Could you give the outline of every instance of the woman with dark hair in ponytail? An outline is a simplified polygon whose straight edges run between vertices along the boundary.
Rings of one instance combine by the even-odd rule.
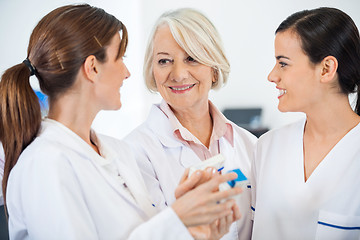
[[[265,134],[259,139],[252,171],[254,178],[252,182],[253,203],[252,207],[254,214],[253,239],[360,239],[360,106],[359,102],[360,80],[360,41],[359,32],[355,24],[349,16],[340,10],[332,8],[319,8],[295,13],[282,22],[276,31],[275,42],[275,53],[276,63],[268,78],[270,82],[275,83],[279,93],[279,102],[278,107],[281,112],[304,112],[307,116],[303,120]],[[349,93],[357,93],[357,102],[354,112],[348,99]]]
[[[242,191],[238,187],[222,192],[216,191],[220,183],[238,177],[234,174],[214,176],[210,181],[201,170],[180,184],[177,190],[178,199],[167,209],[157,214],[157,208],[150,202],[146,188],[137,165],[128,147],[121,141],[95,133],[91,128],[92,121],[100,110],[118,110],[121,106],[119,90],[123,82],[130,74],[123,61],[128,39],[126,28],[118,19],[101,9],[84,4],[63,6],[54,10],[45,16],[38,24],[31,35],[26,59],[21,63],[5,71],[0,82],[0,140],[3,145],[5,156],[5,164],[3,182],[3,194],[9,217],[9,232],[12,239],[193,239],[187,228],[206,224],[212,233],[208,237],[219,238],[228,230],[231,223],[239,218],[239,211],[233,199],[226,199]],[[39,102],[29,83],[29,78],[32,74],[38,78],[41,90],[49,97],[49,114],[42,121]]]

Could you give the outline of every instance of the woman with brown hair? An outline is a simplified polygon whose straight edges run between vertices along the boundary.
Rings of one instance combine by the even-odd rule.
[[[360,37],[358,29],[351,17],[344,12],[335,8],[322,7],[314,9],[300,11],[291,15],[282,22],[275,32],[275,54],[276,64],[268,76],[268,80],[275,84],[279,92],[278,109],[282,112],[303,112],[307,116],[299,121],[269,132],[260,137],[257,146],[255,158],[252,167],[252,207],[254,214],[253,239],[327,239],[360,239],[360,148]],[[355,93],[357,98],[356,106],[353,110],[348,98],[350,93]]]
[[[27,57],[23,62],[7,70],[2,77],[0,84],[0,140],[3,144],[6,159],[3,182],[4,199],[9,213],[9,229],[10,239],[193,239],[186,228],[209,223],[213,238],[221,237],[228,229],[231,223],[239,218],[238,208],[233,200],[222,200],[241,191],[237,188],[221,192],[216,191],[220,183],[235,178],[234,174],[216,176],[202,185],[197,184],[199,180],[204,180],[200,171],[181,184],[177,190],[180,197],[171,207],[156,215],[156,208],[149,199],[146,188],[137,165],[128,147],[120,141],[95,133],[91,128],[92,121],[100,110],[118,110],[121,106],[119,90],[123,82],[130,74],[123,61],[128,39],[126,28],[118,19],[101,9],[84,4],[60,7],[47,14],[34,29],[29,42]],[[38,100],[29,83],[30,75],[35,75],[39,81],[41,90],[49,97],[49,112],[47,118],[42,119]]]

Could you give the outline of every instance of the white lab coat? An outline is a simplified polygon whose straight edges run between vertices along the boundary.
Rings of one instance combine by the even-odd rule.
[[[297,239],[301,240],[314,239],[330,240],[335,239],[360,239],[360,140],[360,124],[344,136],[328,154],[305,182],[304,177],[303,146],[303,138],[305,119],[279,129],[271,131],[260,137],[257,148],[255,161],[252,169],[254,178],[252,182],[254,216],[253,239],[275,239],[280,240]]]
[[[81,240],[100,239],[108,240],[113,239],[192,239],[186,228],[171,208],[165,210],[155,216],[156,210],[149,199],[148,194],[139,170],[129,148],[122,142],[106,136],[97,135],[97,142],[101,153],[105,158],[101,157],[76,134],[61,124],[52,120],[44,120],[42,124],[42,129],[40,134],[24,151],[10,174],[7,192],[7,204],[9,216],[9,231],[11,239],[32,239],[41,240],[58,239],[64,240],[77,239]],[[114,161],[129,190],[120,184],[118,180],[102,167]]]
[[[172,204],[175,200],[174,192],[185,169],[202,161],[192,149],[181,143],[178,139],[174,137],[172,128],[169,120],[163,112],[159,109],[159,105],[153,105],[149,115],[146,121],[127,136],[125,139],[134,149],[137,161],[146,183],[154,202],[162,208]],[[240,168],[246,176],[250,177],[250,167],[251,163],[250,159],[252,156],[257,138],[247,131],[231,123],[234,130],[234,148],[223,136],[220,140],[220,153],[225,156],[225,164],[223,172],[237,168]],[[238,203],[242,216],[240,220],[230,228],[230,232],[222,239],[250,239],[252,225],[250,203],[250,189],[246,188],[238,198]]]

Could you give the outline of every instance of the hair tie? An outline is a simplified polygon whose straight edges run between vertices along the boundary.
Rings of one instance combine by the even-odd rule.
[[[33,66],[28,58],[26,58],[23,62],[29,69],[30,73],[30,77],[31,76],[35,75],[35,71],[36,71],[34,66]]]

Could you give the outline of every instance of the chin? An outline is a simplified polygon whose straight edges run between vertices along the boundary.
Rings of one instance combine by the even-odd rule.
[[[289,112],[290,111],[286,109],[286,108],[279,105],[278,106],[278,110],[283,113]]]
[[[120,102],[118,105],[114,110],[119,110],[122,106],[122,104]]]
[[[182,99],[181,101],[177,100],[178,101],[172,101],[170,104],[173,108],[178,109],[190,109],[194,106],[196,102],[194,100],[187,98]]]
[[[285,106],[278,105],[278,110],[283,113],[292,112],[303,112],[298,109],[300,108],[296,108],[294,107],[290,108]]]
[[[115,104],[111,106],[107,106],[109,107],[103,110],[119,110],[122,106],[121,102],[117,103],[115,106]]]

